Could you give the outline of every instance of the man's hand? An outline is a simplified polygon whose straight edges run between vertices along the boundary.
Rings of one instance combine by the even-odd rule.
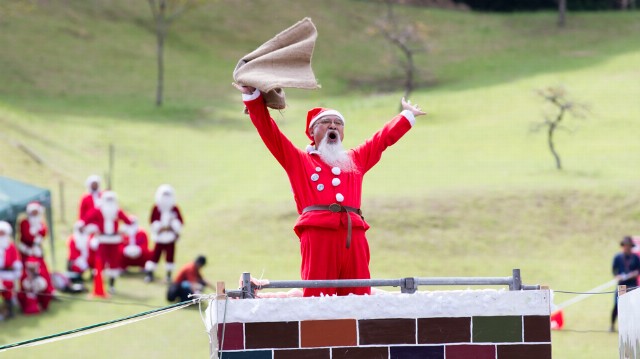
[[[412,104],[403,97],[401,100],[402,109],[405,110],[412,112],[415,117],[421,116],[426,114],[427,113],[423,112],[417,104]]]
[[[232,83],[233,86],[244,94],[249,95],[255,92],[255,88],[250,86],[243,86],[236,83]]]

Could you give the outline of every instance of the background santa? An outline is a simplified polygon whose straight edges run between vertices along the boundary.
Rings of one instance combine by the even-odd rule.
[[[72,236],[69,236],[67,244],[68,248],[68,259],[67,264],[68,276],[73,284],[82,284],[85,271],[90,270],[91,251],[89,243],[92,237],[88,230],[83,229],[84,222],[79,221],[74,224]]]
[[[48,309],[49,304],[53,296],[53,290],[48,287],[48,283],[44,276],[44,273],[39,261],[34,258],[30,258],[25,261],[24,270],[20,281],[21,289],[17,297],[24,314],[37,314]]]
[[[44,258],[44,253],[42,244],[47,234],[48,230],[43,218],[44,207],[39,202],[31,202],[26,206],[27,217],[20,222],[20,240],[18,244],[18,248],[24,265],[28,259],[33,259],[38,261],[44,277],[47,283],[47,289],[53,292],[54,288],[52,284],[48,268]]]
[[[151,252],[149,249],[149,243],[148,236],[145,230],[139,227],[137,221],[133,221],[133,224],[129,226],[126,237],[123,238],[122,250],[123,258],[123,269],[126,270],[130,267],[138,267],[144,269],[146,263],[151,257]]]
[[[122,222],[128,225],[132,224],[131,218],[119,208],[115,192],[109,191],[105,191],[102,195],[99,206],[90,211],[83,219],[82,230],[96,230],[95,236],[98,240],[99,245],[98,250],[98,256],[101,260],[105,268],[104,273],[109,279],[109,291],[113,293],[115,290],[115,279],[121,274],[122,268],[122,255],[120,249],[120,245],[122,242],[122,236],[119,230],[119,223]]]
[[[91,175],[86,179],[85,184],[88,192],[83,195],[80,201],[79,208],[79,214],[78,219],[82,219],[89,212],[98,206],[99,201],[101,194],[100,190],[100,186],[101,180],[99,176],[95,175]]]
[[[8,222],[0,221],[0,295],[4,300],[6,311],[5,313],[0,312],[0,318],[8,317],[9,318],[13,316],[13,306],[14,288],[15,282],[19,279],[22,272],[23,265],[20,259],[19,254],[12,240],[12,227]]]
[[[167,283],[171,283],[171,274],[174,269],[175,244],[179,238],[184,223],[179,209],[176,205],[174,190],[170,185],[164,184],[157,189],[155,197],[155,204],[152,209],[150,218],[151,232],[151,237],[155,244],[151,259],[145,265],[146,274],[145,281],[150,283],[154,278],[153,274],[162,254],[164,251],[166,263],[165,266]]]

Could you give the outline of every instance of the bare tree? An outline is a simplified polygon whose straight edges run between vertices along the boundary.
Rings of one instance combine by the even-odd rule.
[[[392,0],[385,0],[386,6],[386,15],[378,20],[374,23],[374,31],[382,35],[388,42],[399,50],[403,57],[399,59],[399,64],[404,72],[404,81],[405,97],[407,99],[416,86],[416,77],[418,73],[414,60],[414,58],[417,54],[428,50],[427,41],[427,33],[425,25],[420,22],[407,22],[406,19],[398,20],[394,13],[394,5]]]
[[[156,106],[160,107],[163,103],[164,81],[164,44],[170,25],[181,15],[186,11],[204,3],[206,0],[148,0],[153,17],[157,46],[157,75],[156,98]]]
[[[564,27],[566,23],[566,18],[567,0],[557,0],[558,2],[558,27]]]
[[[547,136],[547,141],[549,149],[555,159],[556,169],[562,170],[562,164],[560,156],[555,147],[554,138],[555,131],[561,127],[561,123],[567,114],[577,118],[582,118],[586,117],[586,106],[578,103],[569,99],[564,88],[560,86],[555,86],[540,90],[537,90],[538,95],[542,97],[547,103],[551,105],[554,110],[555,114],[551,115],[545,115],[544,121],[534,126],[532,130],[538,130],[546,128]]]

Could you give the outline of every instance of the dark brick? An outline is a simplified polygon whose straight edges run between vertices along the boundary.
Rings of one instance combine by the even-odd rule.
[[[382,344],[416,344],[416,319],[373,319],[371,320],[359,320],[358,324],[359,328],[359,345]]]
[[[272,359],[272,351],[268,350],[260,350],[258,351],[248,351],[228,352],[224,352],[220,354],[220,359]]]
[[[330,359],[331,357],[330,348],[323,348],[321,349],[305,349],[283,350],[274,350],[274,359]]]
[[[298,322],[266,322],[262,323],[245,323],[245,349],[274,348],[299,348],[298,327]]]
[[[418,344],[460,343],[471,342],[471,317],[460,317],[458,318],[422,318],[418,319]]]
[[[444,359],[444,346],[391,346],[390,349],[390,359]]]
[[[493,343],[498,342],[522,342],[522,316],[496,316],[484,317],[480,316],[472,318],[473,325],[472,326],[472,340],[474,343],[483,342]]]
[[[332,348],[332,359],[389,359],[389,347],[347,347],[345,348]]]
[[[227,323],[225,324],[218,324],[218,329],[217,333],[219,346],[220,345],[225,347],[220,349],[224,350],[240,350],[244,349],[244,342],[243,323]],[[224,343],[222,338],[223,330],[224,328]]]
[[[326,347],[353,346],[357,346],[357,331],[355,319],[345,319],[341,320],[315,320],[303,321],[300,323],[301,347]]]
[[[447,345],[445,349],[446,359],[496,359],[496,345],[471,345]]]
[[[524,316],[524,342],[551,342],[550,316]]]
[[[551,344],[519,344],[515,345],[497,345],[497,359],[551,359],[552,355]]]

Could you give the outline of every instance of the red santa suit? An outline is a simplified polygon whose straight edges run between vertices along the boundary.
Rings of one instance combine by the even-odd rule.
[[[23,266],[18,252],[11,238],[12,229],[9,223],[2,221],[0,223],[0,230],[3,234],[0,237],[0,297],[4,298],[4,300],[8,302],[12,300],[15,291],[13,291],[15,282],[20,278]]]
[[[134,230],[133,236],[130,234],[124,237],[121,247],[123,258],[123,268],[132,267],[137,267],[144,268],[146,263],[151,257],[151,252],[149,249],[149,242],[147,233],[143,229],[139,228]]]
[[[76,275],[76,276],[81,277],[84,272],[90,268],[90,260],[91,252],[89,242],[93,236],[87,232],[89,231],[82,231],[80,230],[84,222],[78,222],[74,227],[73,234],[68,239],[67,245],[68,247],[68,270]]]
[[[122,242],[122,237],[119,231],[119,223],[122,222],[128,225],[132,224],[131,220],[122,210],[118,208],[115,198],[115,193],[108,191],[103,194],[101,206],[90,211],[83,219],[86,229],[91,231],[94,230],[97,232],[95,236],[99,242],[98,253],[105,268],[104,272],[107,277],[114,278],[120,275],[122,268],[122,255],[120,249],[120,245]]]
[[[25,263],[25,267],[20,282],[21,286],[21,290],[17,297],[24,314],[37,314],[44,310],[47,310],[50,302],[53,296],[53,290],[48,287],[46,279],[44,277],[45,273],[40,265],[40,262],[30,257]]]
[[[99,192],[100,176],[93,175],[88,177],[85,183],[87,188],[88,192],[82,196],[79,206],[79,214],[78,219],[82,219],[92,210],[97,207],[101,194],[100,190]],[[95,190],[91,187],[95,184],[96,188]]]
[[[27,205],[27,210],[28,216],[20,222],[20,240],[18,244],[18,249],[21,254],[23,265],[30,257],[39,262],[39,266],[43,272],[43,276],[47,283],[47,289],[51,291],[54,289],[44,257],[42,243],[47,234],[48,230],[45,222],[41,219],[43,208],[39,203],[32,202]]]
[[[156,192],[156,203],[152,209],[150,219],[151,235],[152,239],[155,243],[151,259],[145,265],[145,269],[148,273],[152,273],[155,269],[163,252],[165,252],[166,263],[165,268],[169,273],[174,270],[175,244],[179,238],[184,222],[180,210],[175,204],[173,189],[170,185],[161,185]]]
[[[368,140],[348,152],[355,169],[346,171],[330,166],[324,162],[314,148],[310,148],[306,151],[299,149],[280,131],[270,114],[260,93],[257,89],[252,95],[243,95],[243,99],[252,121],[265,145],[287,173],[293,192],[299,216],[293,230],[300,239],[302,260],[301,265],[301,278],[307,280],[356,279],[370,279],[369,264],[370,254],[365,232],[369,227],[360,214],[361,198],[363,176],[380,160],[383,151],[397,141],[410,130],[415,120],[414,115],[409,111],[404,111],[387,123]],[[370,288],[305,288],[303,296],[360,294],[370,294]],[[307,117],[307,129],[312,118]],[[350,233],[350,243],[346,243]],[[334,211],[328,210],[329,204]],[[331,115],[338,112],[331,110]]]

